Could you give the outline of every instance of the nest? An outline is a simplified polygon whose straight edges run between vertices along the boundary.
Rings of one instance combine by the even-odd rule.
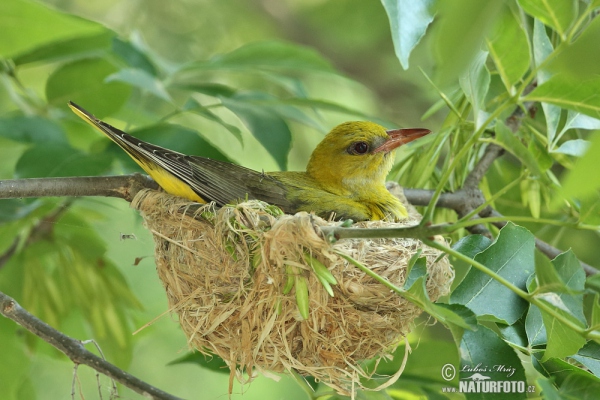
[[[147,227],[154,235],[157,270],[166,290],[171,310],[177,313],[190,346],[206,354],[216,354],[226,362],[234,376],[243,383],[253,379],[253,370],[272,376],[271,372],[295,371],[303,375],[309,375],[346,395],[362,387],[359,379],[373,374],[365,369],[363,360],[388,358],[410,330],[412,322],[422,311],[339,256],[336,251],[342,251],[401,288],[405,280],[408,260],[419,251],[427,260],[428,275],[425,288],[433,301],[449,291],[453,273],[447,258],[415,239],[344,239],[330,245],[320,234],[318,226],[339,224],[302,212],[295,215],[283,215],[279,209],[259,201],[250,201],[217,209],[212,204],[200,205],[161,192],[141,190],[131,205],[140,211]],[[290,266],[306,278],[309,295],[309,317],[305,320],[301,315],[294,291],[284,294]],[[337,279],[332,298],[307,264],[305,254],[309,254],[327,267]],[[356,224],[362,227],[386,227],[414,225],[420,216],[412,211],[408,220],[398,223],[374,221]],[[399,373],[387,379],[389,385],[397,379]]]

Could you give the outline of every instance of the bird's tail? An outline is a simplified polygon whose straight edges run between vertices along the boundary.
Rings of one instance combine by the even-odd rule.
[[[98,119],[93,115],[73,102],[69,102],[69,106],[73,112],[89,124],[104,134],[121,148],[147,173],[166,191],[171,194],[190,199],[194,201],[205,202],[191,187],[185,178],[185,170],[189,170],[189,165],[185,164],[181,161],[185,155],[142,141]]]

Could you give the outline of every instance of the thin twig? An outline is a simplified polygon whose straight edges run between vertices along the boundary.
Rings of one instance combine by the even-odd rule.
[[[165,392],[164,392],[133,376],[85,349],[81,341],[72,338],[58,331],[25,310],[13,299],[0,291],[0,314],[16,322],[54,347],[62,352],[76,364],[81,364],[86,365],[117,381],[136,392],[151,399],[172,400],[181,399]]]
[[[445,193],[441,195],[437,206],[455,210],[461,207],[466,202],[470,201],[467,193],[460,190],[454,193]],[[425,206],[429,204],[429,200],[433,194],[433,190],[413,189],[404,189],[404,194],[408,202],[416,206]],[[550,259],[554,259],[558,255],[564,252],[536,237],[536,246],[541,253],[545,255]],[[599,273],[600,271],[594,267],[580,260],[579,260],[583,268],[588,276]],[[481,218],[490,217],[504,217],[502,214],[490,208],[484,215],[479,214]],[[501,229],[507,223],[505,222],[494,222],[493,225]]]

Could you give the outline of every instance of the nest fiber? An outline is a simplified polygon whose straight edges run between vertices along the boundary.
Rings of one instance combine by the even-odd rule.
[[[366,274],[336,253],[345,253],[401,288],[406,276],[408,260],[419,251],[427,260],[428,275],[425,288],[433,301],[448,292],[454,274],[446,257],[415,239],[344,239],[330,245],[320,234],[319,226],[340,225],[303,212],[293,215],[283,215],[280,210],[259,201],[250,201],[217,209],[211,204],[201,205],[157,191],[143,190],[134,199],[132,206],[140,211],[147,227],[154,234],[157,271],[166,291],[171,309],[177,314],[190,345],[202,352],[217,355],[225,360],[234,376],[243,382],[253,377],[253,369],[263,373],[290,371],[312,376],[342,393],[348,394],[360,386],[359,379],[370,375],[361,365],[362,360],[388,358],[409,331],[413,321],[422,311]],[[309,319],[302,318],[294,289],[284,294],[290,268],[306,278],[309,295]],[[307,254],[324,264],[336,278],[337,284],[333,285],[334,297],[329,295],[307,262]],[[414,225],[418,214],[411,213],[409,219],[400,223],[374,221],[357,224],[362,227],[390,227]]]

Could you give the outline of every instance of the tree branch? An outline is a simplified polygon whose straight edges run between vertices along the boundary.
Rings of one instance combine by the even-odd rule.
[[[179,400],[179,398],[162,391],[118,368],[112,364],[90,352],[86,349],[81,342],[70,337],[58,331],[25,310],[13,299],[0,291],[0,314],[14,321],[62,352],[76,364],[84,364],[105,375],[117,381],[136,392],[148,398],[162,400]]]
[[[91,196],[114,197],[121,198],[130,202],[138,191],[143,188],[149,188],[158,189],[158,185],[148,176],[137,173],[131,175],[96,177],[68,177],[46,178],[35,178],[15,180],[0,180],[0,199],[35,197],[72,197]]]
[[[138,191],[144,188],[158,189],[158,185],[153,180],[147,176],[135,173],[130,175],[98,177],[35,178],[31,179],[0,181],[0,199],[29,197],[58,196],[104,196],[121,198],[130,202]],[[462,189],[452,193],[445,193],[441,194],[436,205],[437,207],[448,208],[456,211],[458,215],[465,215],[485,202],[484,195],[475,187],[469,191]],[[418,206],[427,206],[432,196],[434,191],[421,189],[404,189],[404,194],[409,203]],[[551,259],[562,252],[544,241],[536,238],[536,244],[539,250]],[[490,207],[486,207],[479,213],[479,217],[502,216]],[[467,229],[472,233],[484,234],[490,232],[482,225],[475,225]],[[580,261],[585,271],[589,275],[599,273],[597,269],[585,263]],[[491,164],[493,156],[485,157],[486,161],[478,163],[478,165]],[[428,230],[417,234],[436,235],[437,231]],[[4,253],[0,258],[0,265],[8,259]],[[388,189],[394,190],[395,183],[388,183]],[[412,231],[404,234],[413,236],[418,232]],[[500,228],[506,223],[493,223]],[[475,169],[479,170],[488,169],[482,166]]]
[[[466,191],[460,190],[454,193],[445,193],[441,195],[437,205],[438,207],[449,208],[456,211],[462,207],[466,203],[470,202],[471,198]],[[408,202],[416,206],[427,206],[434,192],[432,190],[414,189],[404,189],[404,194]],[[545,255],[550,259],[554,259],[558,255],[564,252],[545,242],[540,239],[536,238],[536,246],[540,252]],[[490,207],[487,207],[478,214],[484,218],[489,216],[500,217],[504,217],[503,215]],[[599,273],[598,269],[580,260],[579,261],[588,276]],[[508,222],[494,222],[493,225],[501,229]],[[482,202],[471,208],[472,210],[484,203]]]

